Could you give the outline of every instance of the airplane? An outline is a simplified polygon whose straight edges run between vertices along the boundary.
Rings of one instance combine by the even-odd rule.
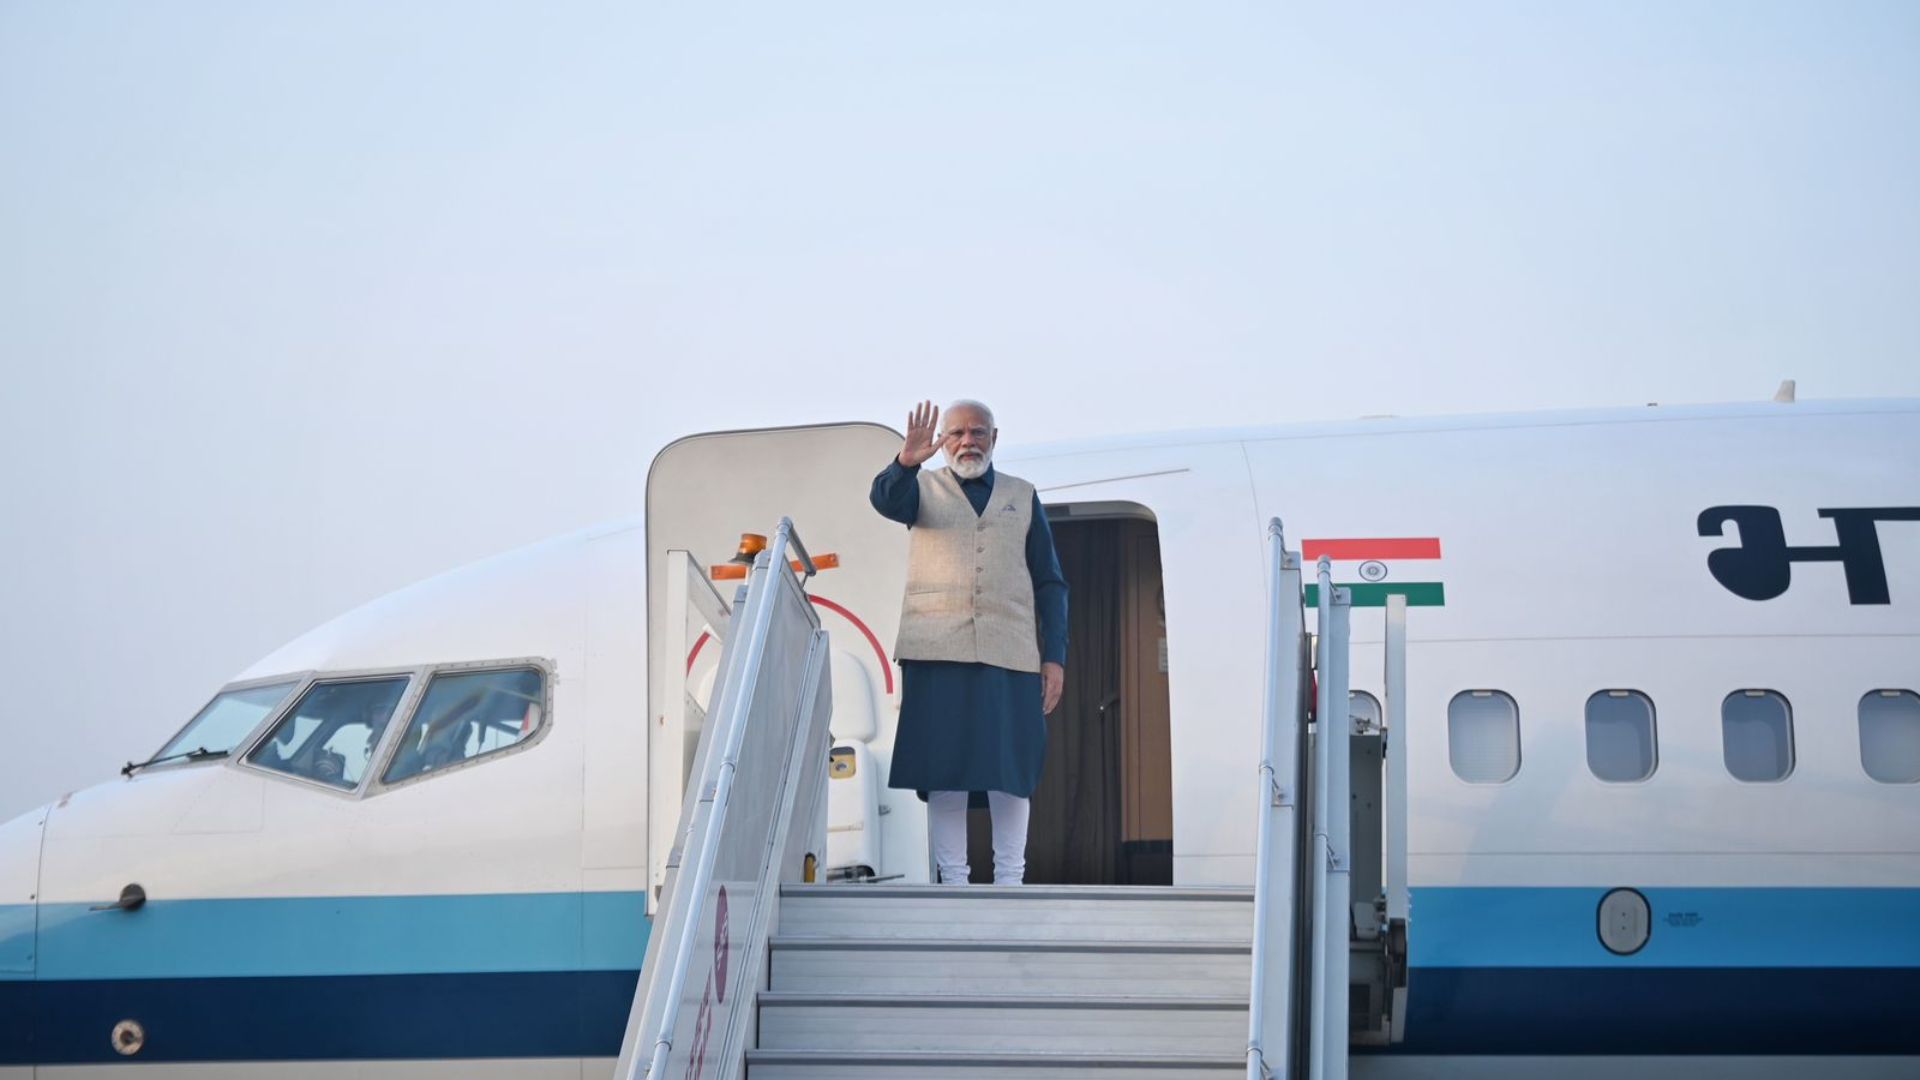
[[[1615,409],[1472,417],[1386,418],[1028,445],[1010,431],[995,464],[1039,488],[1074,594],[1068,693],[1050,721],[1048,774],[1034,800],[1029,882],[1205,886],[1252,881],[1270,516],[1352,591],[1355,898],[1379,890],[1379,807],[1361,772],[1379,762],[1385,598],[1407,597],[1408,863],[1414,920],[1402,1041],[1355,1039],[1356,1076],[1920,1076],[1920,760],[1920,400],[1869,400]],[[883,782],[899,688],[891,655],[905,573],[905,532],[869,508],[866,491],[902,437],[877,423],[696,434],[666,446],[651,463],[643,514],[446,572],[339,616],[242,670],[145,761],[0,826],[0,1080],[118,1075],[570,1078],[609,1075],[625,1027],[719,653],[707,631],[723,620],[744,535],[791,516],[824,567],[807,588],[831,641],[835,770],[826,877],[860,889],[929,878],[924,806]]]

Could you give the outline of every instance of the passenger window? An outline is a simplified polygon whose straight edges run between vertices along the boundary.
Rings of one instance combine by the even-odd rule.
[[[1920,781],[1920,695],[1911,690],[1889,690],[1871,691],[1860,700],[1858,712],[1861,761],[1870,778],[1883,783],[1909,783]]]
[[[1460,693],[1453,698],[1448,707],[1448,730],[1450,759],[1453,770],[1462,780],[1474,783],[1501,783],[1511,779],[1520,767],[1520,747],[1517,705],[1509,695],[1499,691],[1474,690]]]
[[[1597,779],[1613,783],[1636,782],[1649,778],[1656,768],[1657,754],[1655,712],[1652,701],[1644,693],[1628,690],[1607,690],[1592,695],[1587,701],[1585,722],[1587,758],[1590,770]]]
[[[495,752],[528,739],[539,727],[544,699],[542,674],[529,668],[478,672],[446,673],[434,676],[386,772],[385,781],[391,783]]]
[[[1750,689],[1733,692],[1724,699],[1722,707],[1723,753],[1726,768],[1735,779],[1745,782],[1775,782],[1785,779],[1794,769],[1794,750],[1790,704],[1784,696],[1771,690]]]
[[[364,775],[372,754],[406,687],[406,675],[372,679],[315,683],[249,756],[251,763],[346,790],[355,789]]]

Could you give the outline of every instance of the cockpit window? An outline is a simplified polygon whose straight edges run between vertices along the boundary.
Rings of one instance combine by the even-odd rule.
[[[544,697],[542,674],[532,668],[475,672],[443,673],[433,677],[383,779],[391,783],[497,751],[524,741],[539,728]]]
[[[155,757],[166,758],[201,750],[213,755],[228,753],[292,692],[298,682],[287,682],[223,691],[208,703]]]
[[[409,677],[398,676],[314,684],[248,757],[251,763],[346,790],[358,787],[381,736],[405,690]]]

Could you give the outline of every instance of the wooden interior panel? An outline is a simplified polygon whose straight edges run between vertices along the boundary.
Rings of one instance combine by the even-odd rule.
[[[1026,881],[1036,884],[1170,884],[1172,827],[1168,676],[1161,668],[1165,621],[1156,526],[1151,521],[1115,518],[1077,521],[1064,517],[1054,522],[1056,546],[1070,589],[1068,673],[1060,706],[1048,720],[1047,761],[1031,807]],[[969,826],[969,857],[974,882],[991,881],[990,821],[983,798],[976,800]]]

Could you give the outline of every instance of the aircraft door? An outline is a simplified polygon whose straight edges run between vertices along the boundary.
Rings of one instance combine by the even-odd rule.
[[[722,650],[695,632],[687,655],[665,656],[669,641],[684,638],[668,632],[671,552],[684,551],[729,605],[740,582],[727,578],[712,581],[711,568],[733,558],[744,533],[770,534],[782,516],[792,518],[811,555],[829,565],[806,586],[833,644],[835,786],[849,785],[847,793],[829,789],[830,843],[828,872],[855,872],[856,864],[876,873],[925,873],[925,813],[912,794],[886,790],[885,775],[897,717],[898,677],[891,656],[905,581],[907,530],[875,513],[868,500],[871,482],[901,447],[902,435],[880,424],[853,423],[704,434],[679,440],[660,452],[650,470],[646,497],[649,679],[649,873],[659,887],[682,806],[689,753],[705,704],[666,701],[666,664],[682,665],[689,691],[697,694]],[[843,853],[848,866],[833,865]]]

